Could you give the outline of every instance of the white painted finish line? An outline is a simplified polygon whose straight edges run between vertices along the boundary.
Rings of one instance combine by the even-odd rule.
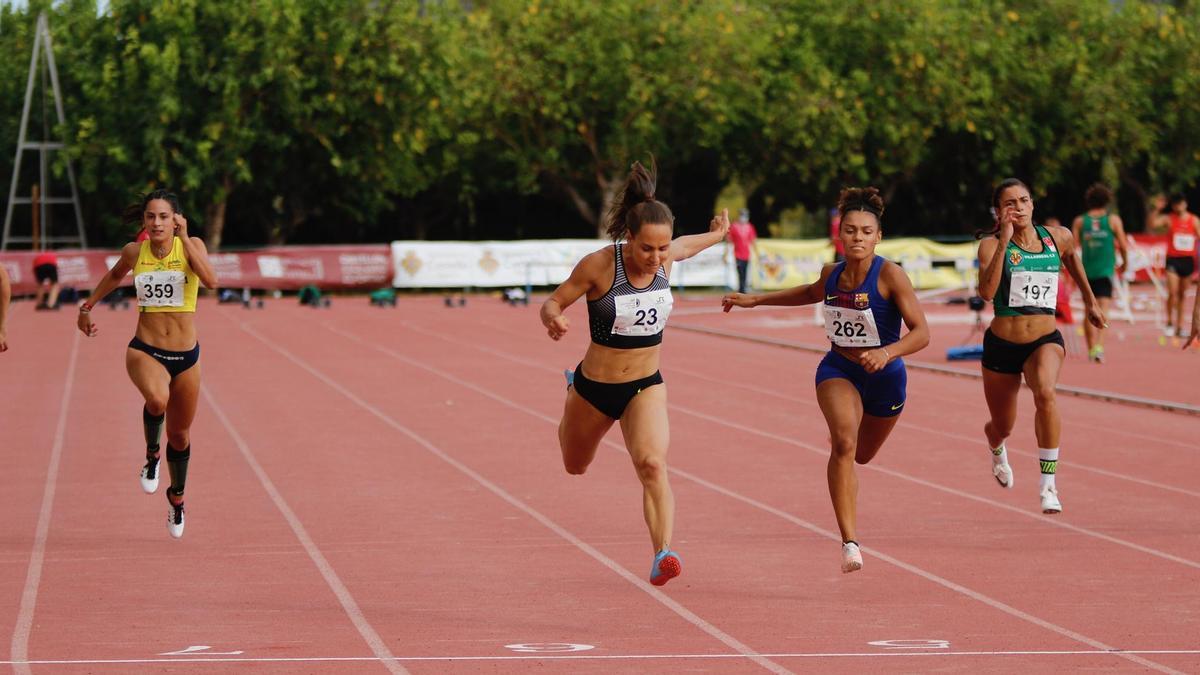
[[[0,665],[65,665],[146,664],[177,663],[293,663],[348,662],[381,662],[388,660],[403,662],[449,661],[470,662],[538,661],[551,660],[611,660],[616,661],[708,659],[749,660],[750,656],[737,653],[715,653],[711,654],[584,654],[561,655],[547,654],[532,655],[430,656],[396,657],[387,660],[372,656],[352,657],[279,657],[101,659],[78,659],[11,661],[0,661]],[[1064,656],[1169,655],[1200,655],[1200,648],[1172,650],[1002,650],[956,651],[939,649],[893,650],[870,652],[803,652],[759,653],[754,656],[769,658],[825,659],[844,658],[939,658],[962,657]]]

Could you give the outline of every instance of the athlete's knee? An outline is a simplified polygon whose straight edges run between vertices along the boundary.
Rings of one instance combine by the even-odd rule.
[[[985,424],[985,434],[998,436],[1002,441],[1011,435],[1015,424],[1015,416],[1008,416],[1000,420],[993,419]]]
[[[168,429],[167,434],[167,440],[171,447],[181,450],[190,447],[190,431],[186,429],[180,430],[172,430]]]
[[[1045,410],[1054,407],[1056,401],[1054,384],[1046,383],[1034,387],[1033,391],[1035,407],[1040,410]]]
[[[583,475],[586,471],[590,463],[576,460],[564,456],[563,462],[565,471],[571,475]]]
[[[640,480],[645,484],[655,483],[665,480],[667,473],[667,465],[664,457],[658,456],[646,456],[635,460],[634,464]]]
[[[830,436],[832,455],[833,457],[844,460],[855,456],[857,451],[857,439],[854,435],[847,433],[835,433]]]
[[[155,417],[161,416],[165,413],[168,402],[168,398],[165,396],[158,396],[157,395],[148,397],[145,403],[145,410]]]

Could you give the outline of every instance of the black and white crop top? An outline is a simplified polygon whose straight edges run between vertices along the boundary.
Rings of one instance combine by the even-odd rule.
[[[633,287],[627,276],[622,255],[621,242],[614,244],[615,268],[613,285],[602,297],[587,302],[591,340],[596,344],[619,349],[630,349],[657,345],[661,343],[661,338],[674,302],[665,270],[660,266],[650,284],[643,288]]]

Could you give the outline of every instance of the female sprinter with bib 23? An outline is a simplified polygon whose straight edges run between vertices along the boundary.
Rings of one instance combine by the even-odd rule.
[[[861,570],[863,564],[856,532],[856,508],[858,483],[853,463],[865,464],[873,459],[895,426],[906,400],[906,369],[901,357],[922,350],[929,342],[929,328],[909,279],[898,265],[874,254],[880,239],[884,203],[876,188],[847,188],[839,195],[839,236],[844,248],[844,261],[824,266],[816,282],[772,293],[756,295],[730,294],[723,298],[724,311],[766,305],[798,306],[823,302],[826,333],[832,345],[816,370],[816,397],[829,429],[832,447],[827,469],[828,486],[842,539],[842,572]],[[901,338],[900,325],[902,318],[909,331]]]
[[[568,376],[568,392],[558,435],[566,472],[582,475],[595,457],[599,443],[613,424],[619,421],[625,443],[643,487],[643,511],[655,552],[649,581],[659,586],[681,573],[681,558],[670,549],[674,517],[674,500],[668,480],[666,458],[669,442],[666,386],[659,371],[660,345],[673,302],[668,280],[673,263],[688,258],[724,240],[730,226],[726,212],[712,220],[709,233],[672,238],[674,217],[667,205],[655,199],[656,173],[635,162],[623,190],[608,215],[608,232],[615,244],[585,256],[541,308],[540,317],[551,338],[559,341],[570,327],[563,310],[586,295],[591,342],[581,363]]]
[[[978,251],[980,273],[978,293],[984,300],[993,300],[995,316],[984,336],[982,362],[983,388],[991,419],[983,427],[992,455],[992,472],[998,483],[1005,488],[1013,488],[1013,473],[1007,459],[1005,441],[1015,426],[1018,395],[1023,375],[1035,398],[1035,435],[1038,443],[1041,473],[1040,496],[1042,512],[1050,514],[1062,512],[1055,480],[1058,461],[1061,424],[1054,393],[1065,353],[1064,340],[1054,324],[1059,272],[1064,265],[1081,292],[1088,322],[1099,328],[1107,327],[1105,317],[1091,289],[1072,232],[1061,226],[1041,227],[1032,224],[1034,205],[1028,187],[1018,179],[1008,178],[995,187],[992,203],[998,218],[992,231],[978,233],[982,238]]]
[[[215,287],[217,280],[202,240],[189,235],[176,195],[160,188],[126,210],[127,219],[140,217],[149,236],[145,241],[126,244],[118,260],[79,309],[78,328],[90,337],[98,333],[90,312],[132,269],[139,311],[137,328],[125,355],[128,375],[145,400],[142,417],[147,445],[145,463],[141,471],[141,486],[148,495],[157,491],[160,435],[165,417],[167,441],[166,458],[171,480],[165,494],[169,502],[168,531],[173,538],[181,538],[184,530],[184,491],[190,452],[190,427],[196,412],[200,387],[199,346],[194,323],[198,286]]]

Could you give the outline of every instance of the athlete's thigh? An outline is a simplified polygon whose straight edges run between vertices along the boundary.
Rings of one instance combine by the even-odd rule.
[[[992,418],[997,421],[1015,418],[1017,406],[1018,395],[1021,384],[1021,375],[1014,373],[1001,373],[983,367],[982,372],[983,387],[986,402]]]
[[[164,366],[151,356],[139,350],[127,349],[126,358],[126,366],[128,375],[146,401],[155,400],[164,401],[168,398],[171,379],[169,374]]]
[[[572,388],[567,393],[563,416],[560,425],[560,440],[562,452],[577,458],[585,456],[589,462],[600,442],[616,420],[601,412],[588,402]]]
[[[170,386],[170,396],[167,409],[167,427],[169,432],[180,430],[189,429],[195,417],[200,390],[201,378],[200,363],[197,363],[175,377]]]
[[[1168,267],[1166,276],[1167,278],[1167,283],[1168,293],[1173,296],[1179,292],[1181,288],[1181,278],[1172,268]]]
[[[875,456],[892,431],[899,419],[899,415],[880,417],[864,413],[859,427],[856,451],[856,461],[861,464],[866,464]]]
[[[647,458],[662,457],[666,454],[670,439],[666,383],[655,385],[643,390],[633,397],[620,420],[620,426],[627,449],[634,461]]]
[[[1040,345],[1029,357],[1024,365],[1025,382],[1036,392],[1044,385],[1052,389],[1057,382],[1062,363],[1065,357],[1065,352],[1062,347],[1053,343]]]
[[[818,403],[827,423],[831,436],[847,438],[857,438],[857,430],[863,418],[863,408],[860,394],[856,387],[847,379],[837,377],[824,380],[817,385],[816,390]]]

